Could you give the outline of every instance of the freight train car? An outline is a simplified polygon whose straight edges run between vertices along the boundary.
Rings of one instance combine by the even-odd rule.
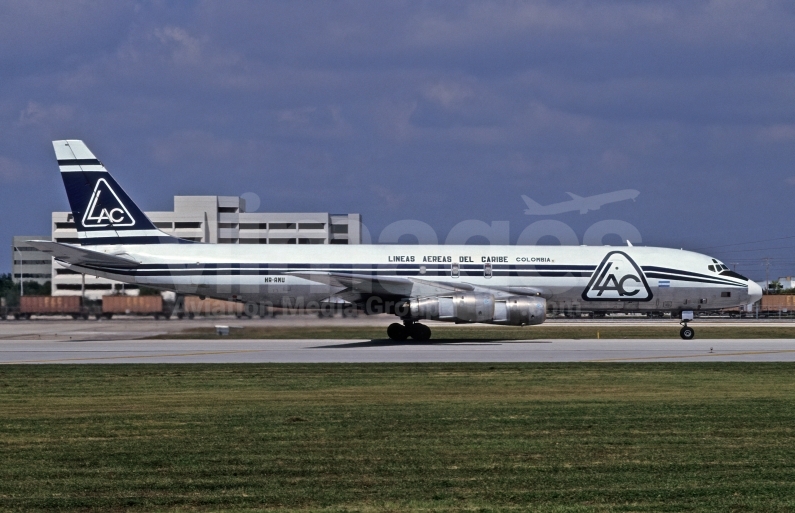
[[[102,298],[102,316],[107,319],[111,319],[115,315],[124,315],[153,316],[156,320],[162,317],[167,319],[171,317],[173,309],[168,306],[160,295],[144,296],[107,295]]]
[[[90,315],[95,314],[94,309],[85,304],[80,296],[21,296],[19,308],[13,313],[14,319],[29,319],[33,316],[45,316],[68,315],[75,319],[87,319]]]

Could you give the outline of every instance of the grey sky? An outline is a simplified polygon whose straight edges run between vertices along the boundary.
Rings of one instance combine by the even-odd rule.
[[[621,202],[584,215],[575,212],[556,216],[580,236],[597,220],[620,219],[638,227],[646,244],[698,248],[795,235],[790,226],[795,179],[795,4],[790,2],[688,1],[676,2],[234,2],[3,2],[0,20],[0,195],[3,217],[0,235],[7,243],[13,234],[48,233],[50,211],[68,209],[49,140],[60,138],[83,138],[144,210],[170,210],[174,194],[259,194],[262,210],[360,212],[374,236],[393,220],[420,219],[434,227],[442,239],[460,220],[510,221],[513,241],[534,218],[525,216],[521,193],[543,204],[568,200],[567,190],[583,196],[630,188],[642,192],[636,202]],[[795,273],[794,239],[706,250],[755,278],[765,277],[760,256],[776,257],[774,275]],[[11,254],[0,251],[0,270],[9,270]]]

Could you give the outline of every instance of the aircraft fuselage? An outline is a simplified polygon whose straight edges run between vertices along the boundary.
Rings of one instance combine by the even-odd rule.
[[[258,246],[192,244],[188,245],[124,245],[124,255],[141,263],[135,269],[115,269],[111,266],[75,267],[84,272],[128,283],[223,299],[269,303],[277,306],[324,301],[345,290],[340,284],[323,276],[370,277],[397,298],[439,294],[434,285],[489,290],[506,293],[537,294],[553,305],[590,311],[714,310],[746,304],[758,299],[757,285],[736,274],[718,270],[714,259],[694,252],[651,247],[519,246],[448,246],[380,245],[343,246],[322,245]],[[118,254],[119,246],[95,246],[94,251]],[[359,290],[357,294],[366,296],[366,291]]]

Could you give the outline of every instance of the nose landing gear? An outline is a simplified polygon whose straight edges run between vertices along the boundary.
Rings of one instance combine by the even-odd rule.
[[[409,321],[404,321],[404,324],[396,323],[391,324],[387,329],[387,334],[390,339],[399,341],[403,341],[410,337],[417,341],[426,341],[431,339],[431,329],[422,324]]]
[[[681,320],[679,324],[683,326],[680,330],[680,337],[685,340],[691,340],[694,338],[695,332],[693,328],[689,327],[687,323],[694,319],[693,311],[682,311],[680,315]]]

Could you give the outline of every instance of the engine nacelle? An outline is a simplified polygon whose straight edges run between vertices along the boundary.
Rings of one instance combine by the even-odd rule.
[[[409,303],[410,312],[412,319],[425,319],[455,322],[490,323],[506,325],[530,325],[544,323],[546,316],[546,299],[538,297],[513,296],[506,298],[495,299],[493,295],[486,293],[459,293],[448,296],[438,296],[412,299]]]
[[[531,325],[542,324],[546,318],[546,299],[539,297],[513,296],[508,298],[496,300],[495,304],[493,322],[494,324],[509,325]]]
[[[491,294],[483,293],[458,293],[450,296],[440,296],[412,299],[409,304],[411,316],[416,319],[425,319],[455,322],[490,322],[494,314],[494,298]]]

